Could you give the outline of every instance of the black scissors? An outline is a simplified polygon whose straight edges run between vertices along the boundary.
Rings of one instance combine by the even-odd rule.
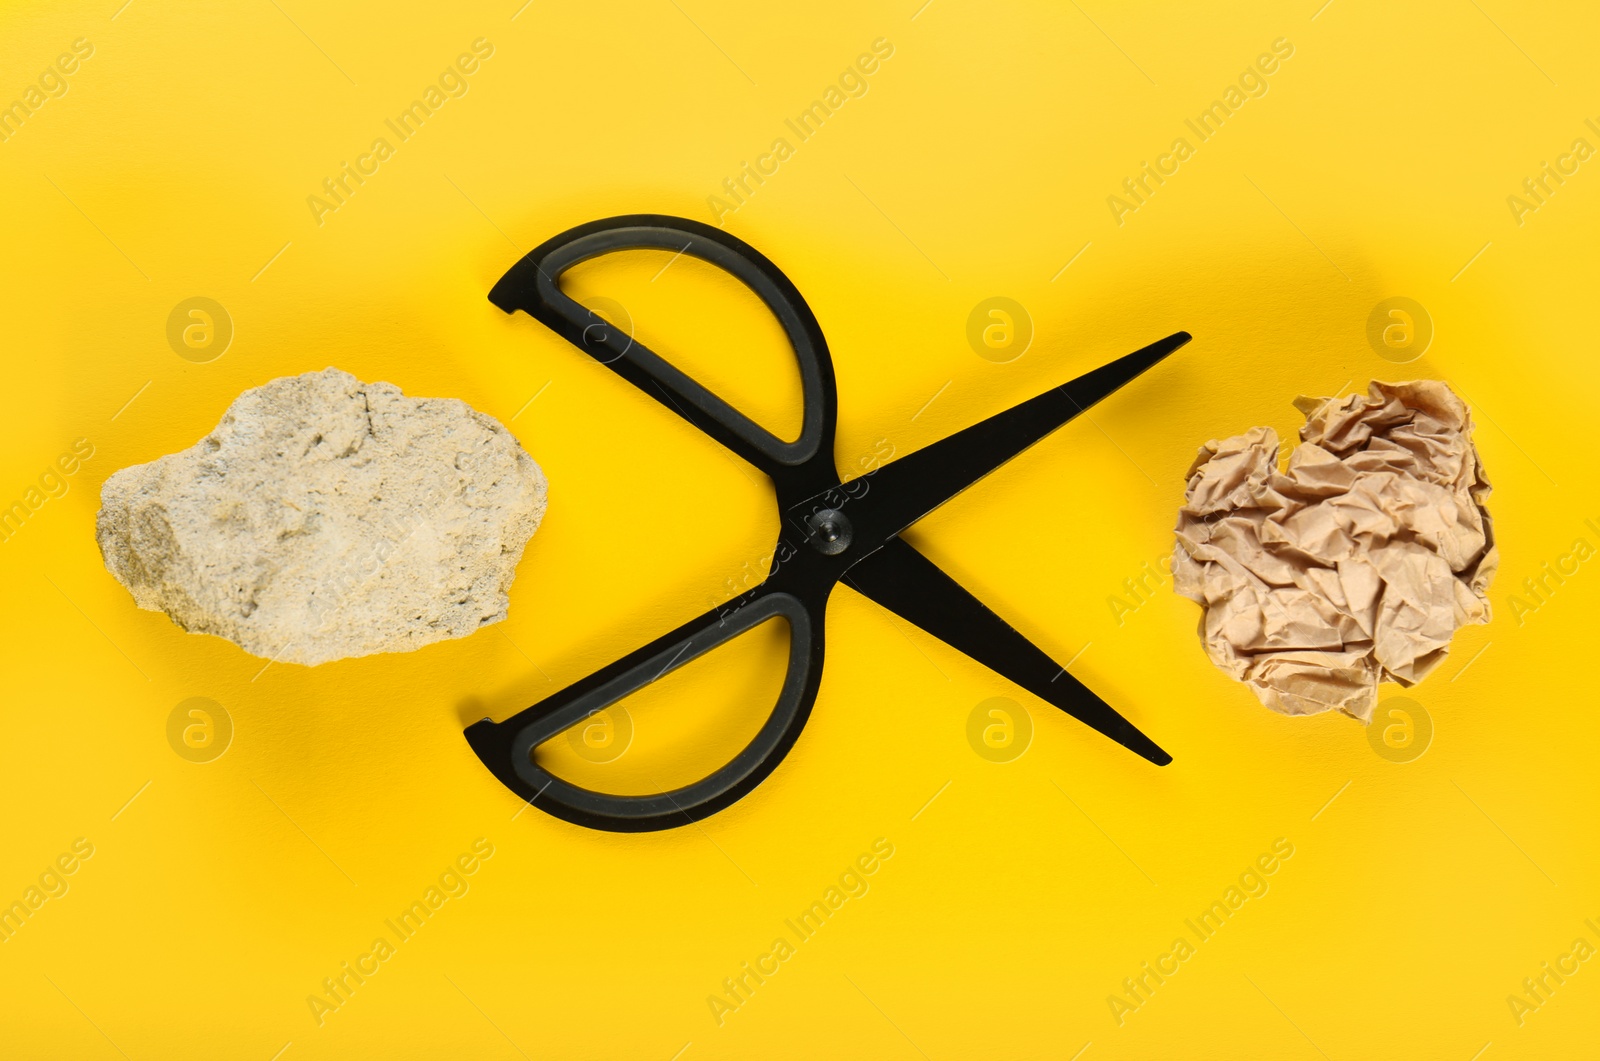
[[[833,587],[842,582],[1157,765],[1170,763],[1170,755],[898,535],[923,516],[1191,340],[1180,331],[844,484],[835,469],[836,390],[831,359],[820,326],[794,284],[762,253],[718,228],[672,216],[639,214],[594,221],[560,234],[527,254],[492,288],[489,301],[507,313],[523,310],[771,477],[782,519],[773,567],[763,583],[498,724],[487,717],[466,729],[467,741],[496,777],[535,807],[581,826],[628,833],[686,825],[728,807],[763,782],[793,747],[813,708],[823,670],[826,606]],[[537,746],[637,690],[772,617],[786,618],[790,629],[788,668],[777,703],[756,737],[726,765],[697,782],[655,795],[616,795],[585,789],[552,775],[532,758]],[[637,249],[657,249],[695,256],[731,274],[754,292],[778,319],[799,363],[804,405],[799,438],[783,442],[624,332],[564,294],[557,282],[566,269],[601,254]]]

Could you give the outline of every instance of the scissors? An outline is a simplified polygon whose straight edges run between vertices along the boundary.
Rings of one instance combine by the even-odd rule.
[[[558,235],[523,256],[494,286],[488,299],[507,314],[524,311],[771,477],[780,511],[780,538],[764,582],[497,724],[487,717],[465,729],[468,743],[491,772],[528,803],[560,819],[594,829],[635,833],[684,826],[726,808],[753,790],[783,761],[809,718],[823,673],[827,601],[838,582],[848,586],[1158,766],[1171,762],[1170,755],[899,535],[910,525],[1187,343],[1192,336],[1180,331],[848,482],[842,482],[833,461],[837,398],[831,358],[819,323],[794,284],[769,259],[738,238],[706,224],[665,215],[637,214],[592,221]],[[550,774],[533,759],[537,746],[705,653],[776,616],[787,620],[790,634],[787,668],[777,702],[756,736],[727,764],[697,782],[655,795],[617,795],[583,788]],[[567,269],[601,254],[640,249],[665,250],[698,258],[742,281],[776,316],[798,361],[804,402],[800,435],[791,442],[776,437],[626,333],[563,293],[557,282]]]

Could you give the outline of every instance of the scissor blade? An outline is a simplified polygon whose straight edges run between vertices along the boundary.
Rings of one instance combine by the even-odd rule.
[[[1170,764],[1172,757],[1032,643],[903,539],[896,538],[852,567],[843,579],[848,585],[936,637],[1157,765]]]
[[[1189,342],[1191,334],[1180,331],[877,469],[866,479],[863,493],[846,492],[843,507],[855,529],[856,539],[867,545],[885,542],[956,494],[1023,451]],[[803,521],[817,506],[814,499],[795,507],[793,514]]]

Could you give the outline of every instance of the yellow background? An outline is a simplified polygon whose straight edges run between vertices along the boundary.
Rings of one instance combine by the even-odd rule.
[[[1505,201],[1600,116],[1595,15],[1550,3],[1249,4],[1224,15],[1177,3],[768,5],[678,2],[385,5],[31,2],[0,15],[1,102],[84,36],[95,54],[1,148],[5,378],[0,393],[0,504],[19,498],[77,437],[95,456],[3,545],[0,901],[12,902],[79,836],[96,852],[0,951],[0,1054],[22,1058],[1026,1058],[1544,1058],[1581,1056],[1600,1036],[1600,963],[1588,962],[1519,1026],[1505,999],[1600,919],[1592,636],[1600,578],[1592,559],[1518,624],[1508,598],[1600,521],[1593,456],[1595,267],[1600,161],[1590,160],[1520,226]],[[574,223],[639,210],[713,219],[706,201],[879,36],[894,56],[725,223],[786,270],[819,316],[837,363],[841,470],[886,441],[902,454],[1181,327],[1194,344],[917,526],[917,544],[1176,755],[1157,770],[843,588],[831,603],[827,672],[810,726],[775,776],[736,806],[692,828],[630,836],[585,831],[519,806],[461,739],[466,721],[508,715],[731,594],[727,579],[768,553],[777,522],[764,478],[524,316],[504,317],[484,295],[521,253]],[[524,557],[504,625],[414,653],[305,667],[273,665],[139,609],[102,566],[93,534],[100,485],[114,470],[194,444],[243,388],[330,364],[421,396],[456,396],[508,424],[551,478],[549,515]],[[1165,552],[1195,447],[1259,424],[1296,429],[1292,398],[1423,376],[1446,379],[1472,402],[1502,551],[1492,625],[1464,630],[1442,670],[1411,692],[1437,727],[1427,754],[1405,765],[1383,760],[1348,718],[1278,718],[1206,661],[1195,633],[1199,610],[1164,587],[1119,625],[1107,600]],[[795,374],[745,298],[692,262],[642,255],[584,269],[573,285],[623,304],[644,337],[771,424],[797,424]],[[652,770],[687,776],[758,723],[781,645],[767,637],[704,659],[632,707],[636,743],[609,770],[622,790]],[[319,1027],[305,1001],[481,837],[496,849],[456,898]],[[870,886],[719,1026],[707,1002],[880,836],[895,846]],[[1119,1026],[1106,1002],[1281,836],[1296,850],[1258,897]],[[305,202],[479,36],[494,56],[342,206],[317,224]],[[1105,201],[1281,36],[1294,56],[1122,226]],[[1392,366],[1364,338],[1371,307],[1396,294],[1421,301],[1437,329],[1423,359]],[[1037,333],[1024,357],[994,365],[967,346],[967,313],[995,294],[1027,306]],[[237,332],[219,360],[191,364],[167,346],[168,312],[197,294],[224,304]],[[222,703],[236,734],[216,762],[184,762],[166,742],[167,715],[191,695]],[[967,715],[992,695],[1026,704],[1033,744],[1012,763],[985,762],[966,742]],[[557,748],[572,776],[607,772]]]

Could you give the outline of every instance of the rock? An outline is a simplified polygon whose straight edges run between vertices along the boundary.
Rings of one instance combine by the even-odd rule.
[[[185,631],[223,636],[260,658],[311,665],[381,652],[411,651],[441,640],[462,637],[506,617],[515,568],[546,507],[547,479],[504,426],[455,399],[407,398],[392,383],[366,383],[332,367],[318,373],[279,378],[239,395],[211,433],[187,450],[115,472],[104,484],[96,534],[106,566],[144,609],[164,611]]]

